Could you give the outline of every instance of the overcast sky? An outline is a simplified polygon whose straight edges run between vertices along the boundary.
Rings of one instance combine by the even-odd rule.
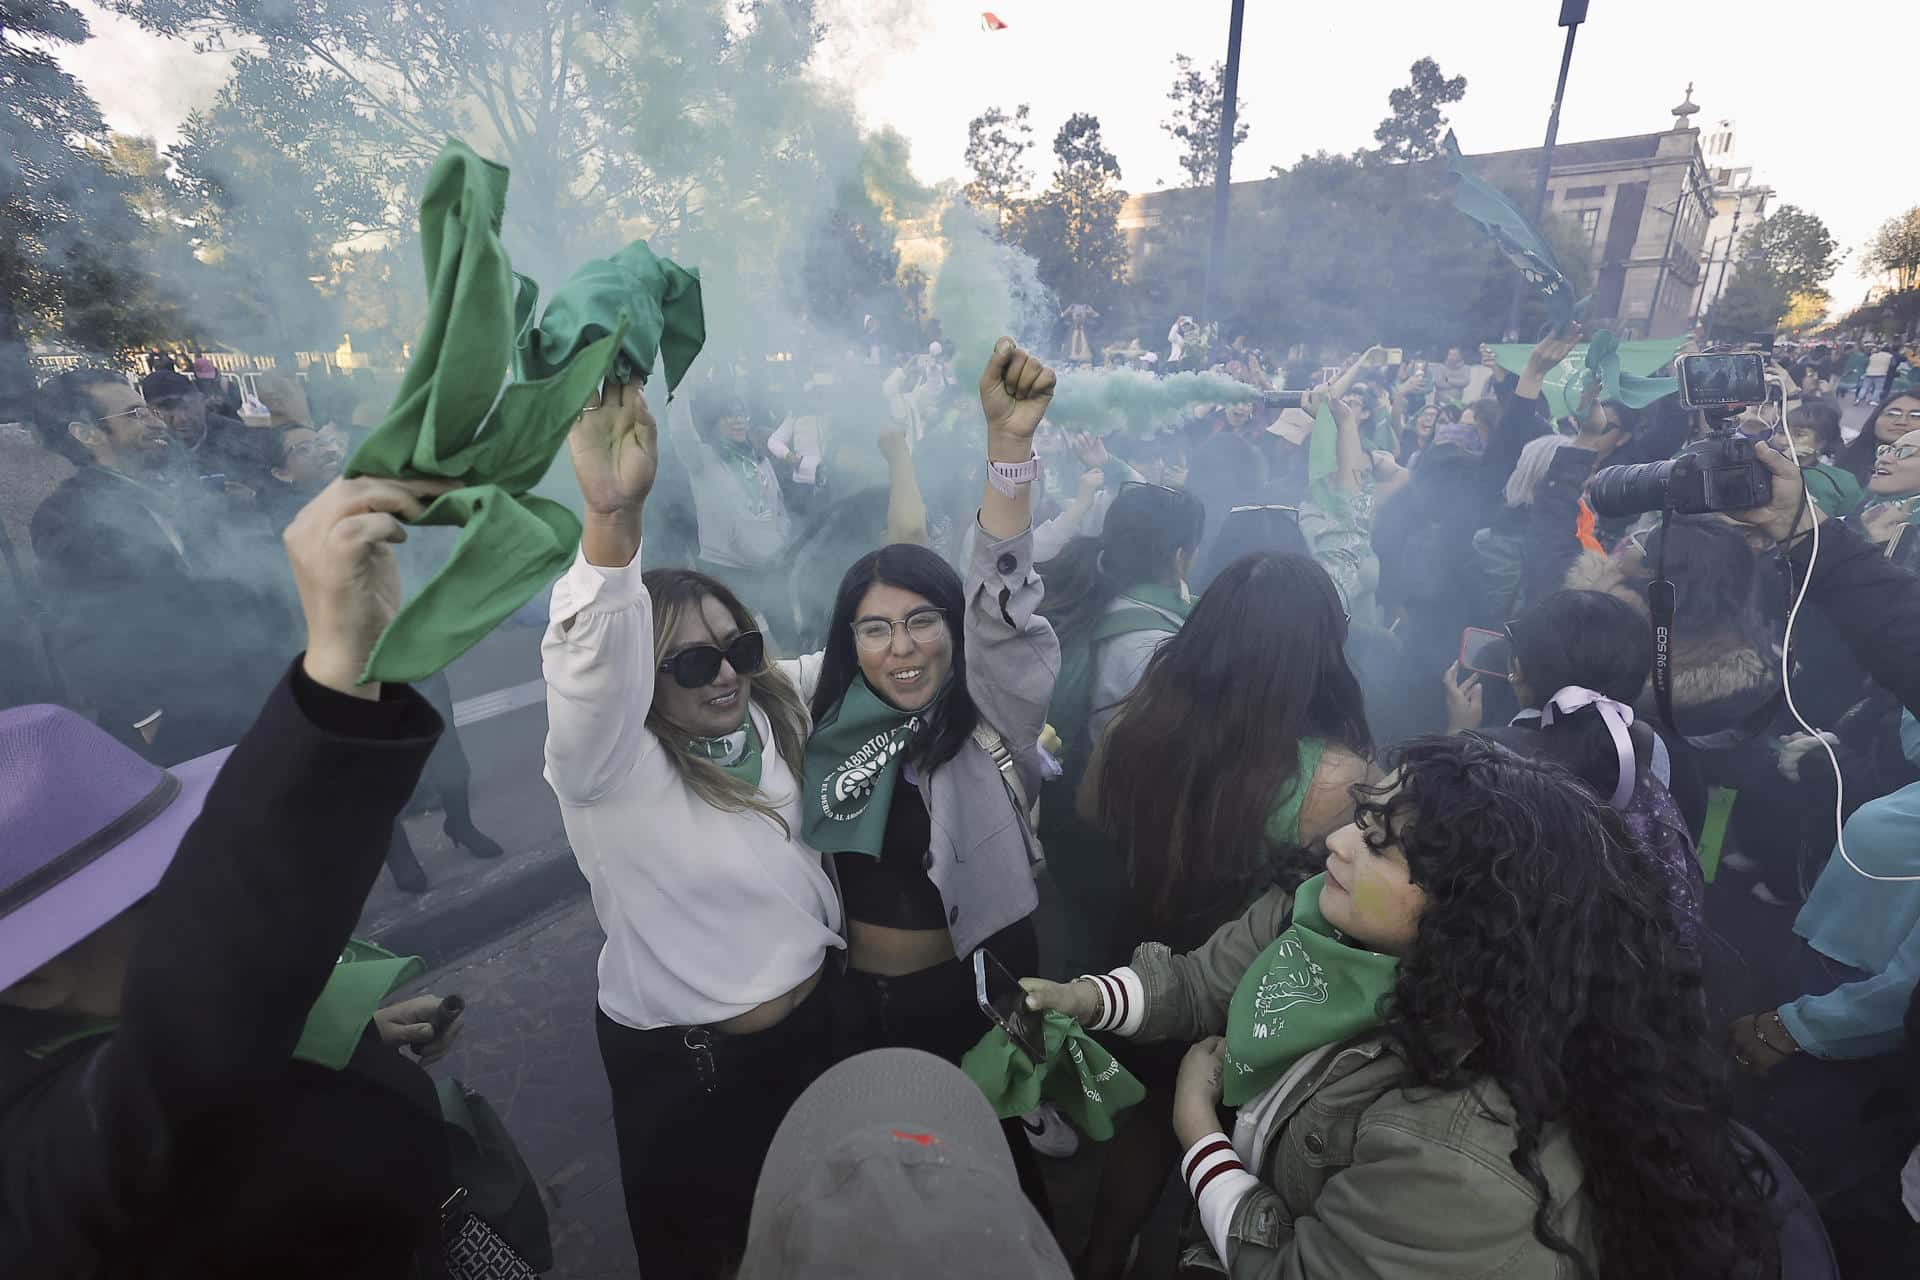
[[[1571,141],[1660,130],[1692,81],[1702,129],[1729,118],[1736,127],[1737,157],[1788,201],[1820,214],[1849,255],[1830,286],[1842,311],[1860,300],[1869,282],[1856,270],[1861,247],[1883,220],[1920,201],[1920,186],[1899,145],[1915,123],[1914,74],[1887,4],[1829,0],[1782,23],[1763,16],[1763,6],[1696,0],[1593,0],[1575,49],[1559,137]],[[1131,191],[1177,182],[1176,144],[1161,130],[1173,55],[1184,51],[1206,65],[1224,57],[1230,0],[832,0],[843,19],[829,39],[827,64],[849,85],[867,122],[894,126],[912,142],[915,167],[928,181],[963,176],[966,122],[987,106],[1032,103],[1042,165],[1054,130],[1075,110],[1098,115]],[[1305,3],[1255,0],[1247,6],[1240,93],[1252,134],[1236,154],[1235,176],[1258,177],[1313,150],[1348,151],[1366,144],[1413,60],[1430,54],[1448,75],[1467,75],[1467,97],[1450,109],[1451,122],[1468,153],[1538,145],[1543,135],[1563,38],[1557,0],[1382,0]],[[208,100],[226,76],[223,59],[156,38],[79,0],[94,26],[94,41],[61,57],[95,94],[113,128],[170,139],[187,110]],[[1006,31],[981,30],[983,7],[1008,23]]]

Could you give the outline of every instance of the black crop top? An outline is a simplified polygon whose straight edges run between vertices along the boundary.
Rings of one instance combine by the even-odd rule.
[[[902,776],[896,781],[884,830],[881,855],[877,858],[856,851],[836,854],[836,866],[848,919],[882,927],[916,930],[946,929],[950,924],[942,897],[928,876],[931,840],[931,819],[918,788]]]

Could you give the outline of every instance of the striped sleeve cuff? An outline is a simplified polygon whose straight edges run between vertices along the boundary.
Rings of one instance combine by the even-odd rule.
[[[1138,1033],[1144,1020],[1146,1002],[1143,982],[1131,967],[1122,967],[1103,975],[1083,975],[1084,979],[1092,983],[1100,992],[1102,999],[1102,1013],[1100,1019],[1088,1029],[1112,1033],[1130,1037]]]
[[[1223,1263],[1227,1261],[1233,1215],[1241,1200],[1258,1185],[1257,1179],[1246,1171],[1225,1133],[1217,1131],[1200,1139],[1183,1156],[1181,1165],[1182,1175],[1197,1205],[1202,1225],[1216,1255]]]

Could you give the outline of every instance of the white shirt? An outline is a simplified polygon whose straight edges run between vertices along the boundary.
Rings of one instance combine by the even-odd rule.
[[[1884,350],[1872,353],[1869,358],[1865,370],[1866,376],[1877,377],[1883,377],[1889,373],[1893,360],[1893,354]]]
[[[817,853],[802,842],[799,786],[775,749],[769,724],[758,706],[750,711],[763,744],[762,790],[785,818],[791,837],[759,812],[727,813],[707,805],[682,782],[658,738],[645,725],[657,674],[651,602],[642,584],[639,556],[625,569],[592,566],[582,552],[554,588],[542,653],[549,714],[545,776],[559,800],[566,831],[606,936],[598,966],[600,1008],[615,1022],[637,1029],[717,1023],[797,988],[818,970],[829,949],[842,946],[840,901]]]

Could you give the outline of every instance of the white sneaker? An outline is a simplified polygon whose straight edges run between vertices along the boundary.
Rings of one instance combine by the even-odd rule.
[[[1053,1102],[1042,1102],[1037,1108],[1021,1117],[1023,1127],[1031,1147],[1039,1155],[1056,1159],[1068,1159],[1077,1153],[1080,1143],[1079,1136]]]

